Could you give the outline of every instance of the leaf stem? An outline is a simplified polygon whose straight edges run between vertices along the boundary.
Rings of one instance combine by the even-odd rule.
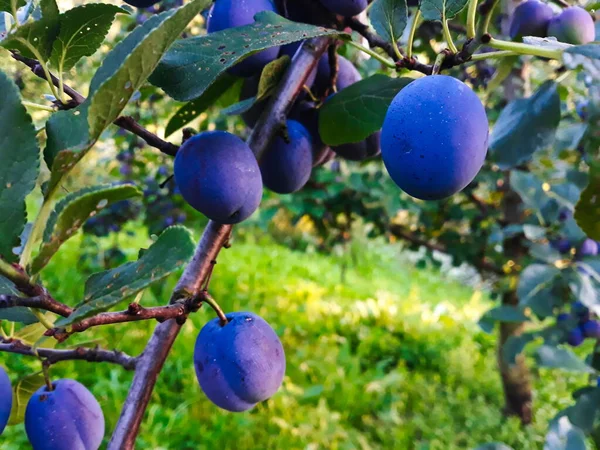
[[[34,247],[42,237],[47,222],[51,214],[54,203],[54,196],[57,190],[56,186],[44,200],[40,210],[33,224],[31,231],[20,257],[20,264],[23,268],[27,268],[28,264],[31,262],[31,258],[33,253]]]
[[[511,51],[518,54],[537,56],[547,58],[560,60],[564,51],[560,50],[555,50],[521,43],[505,41],[491,38],[487,46],[501,50]]]
[[[394,62],[380,55],[372,50],[365,47],[352,40],[348,40],[347,43],[352,46],[360,50],[376,59],[389,68],[393,69],[397,68]]]
[[[29,308],[29,309],[36,317],[43,326],[47,329],[53,329],[55,325],[46,318],[44,313],[37,309],[33,308]]]
[[[29,49],[38,61],[44,73],[46,79],[49,85],[53,95],[59,100],[61,100],[55,87],[50,73],[44,60],[38,50],[25,39],[19,38],[18,40]]]
[[[470,61],[481,61],[489,59],[498,59],[506,57],[518,55],[515,51],[500,51],[494,52],[480,53],[476,54],[471,57]]]
[[[471,39],[476,36],[476,30],[475,26],[477,11],[478,0],[469,0],[468,10],[467,15],[467,27],[466,25],[467,32],[467,38]]]
[[[15,27],[15,29],[18,29],[19,25],[20,25],[19,22],[17,14],[17,0],[11,0],[11,7],[12,15],[14,19]]]
[[[56,111],[56,109],[46,105],[43,105],[23,100],[22,103],[24,106],[36,109],[45,111],[54,112]]]
[[[413,48],[413,44],[416,32],[421,19],[421,11],[418,9],[414,15],[409,34],[408,38],[407,49],[407,58],[412,58]]]
[[[9,337],[5,331],[3,326],[2,325],[1,320],[0,323],[0,335],[1,335],[3,339],[8,340],[9,338]]]
[[[443,31],[444,37],[447,43],[449,48],[452,52],[457,54],[458,50],[456,46],[453,41],[448,25],[448,21],[445,17],[445,13],[442,19]]]
[[[447,55],[446,52],[442,52],[437,55],[432,70],[432,75],[436,75],[440,72],[443,62]]]

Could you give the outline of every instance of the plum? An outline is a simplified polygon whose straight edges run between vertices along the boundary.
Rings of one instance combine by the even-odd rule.
[[[330,153],[330,149],[327,145],[323,143],[318,130],[318,110],[313,102],[307,101],[299,101],[292,109],[288,117],[291,119],[301,123],[307,129],[310,134],[312,142],[313,163],[313,167],[322,164],[323,162]]]
[[[223,409],[233,412],[246,411],[275,394],[281,385],[285,372],[286,365],[284,349],[277,335],[267,322],[257,315],[247,312],[237,312],[226,315],[228,323],[223,326],[218,318],[208,322],[201,330],[196,341],[194,353],[194,361],[197,378],[202,389],[211,402]]]
[[[367,8],[368,4],[368,0],[320,0],[323,5],[329,10],[334,13],[347,17],[351,17],[359,14]]]
[[[159,2],[161,0],[122,0],[126,3],[132,6],[139,8],[147,8]]]
[[[313,162],[312,149],[312,141],[309,131],[299,122],[292,120],[287,120],[287,127],[289,144],[281,136],[276,137],[261,159],[259,164],[264,185],[276,193],[285,194],[296,192],[304,186],[310,177]]]
[[[590,320],[583,324],[582,326],[582,330],[585,337],[594,338],[600,338],[600,323],[594,320]]]
[[[376,156],[380,154],[380,144],[381,132],[377,131],[362,141],[354,143],[343,144],[339,146],[333,146],[332,149],[335,153],[345,159],[353,161],[361,161]]]
[[[562,254],[568,254],[570,251],[572,247],[571,243],[570,243],[569,239],[563,238],[552,242],[551,245]]]
[[[571,310],[573,314],[578,318],[580,323],[584,323],[588,321],[590,317],[590,313],[589,308],[587,308],[584,304],[579,301],[577,301],[572,304]]]
[[[529,0],[520,4],[515,8],[510,26],[509,33],[512,40],[521,40],[523,36],[527,36],[546,37],[550,21],[554,14],[552,8],[547,4],[537,0]]]
[[[243,26],[254,23],[254,17],[258,12],[267,11],[277,12],[275,6],[271,0],[216,0],[209,13],[207,23],[207,32],[211,33],[231,28]],[[244,77],[248,77],[259,73],[265,65],[277,58],[279,51],[279,46],[274,46],[254,54],[244,59],[238,63],[229,70],[232,74]]]
[[[578,253],[579,256],[596,256],[598,253],[598,246],[597,242],[589,238],[584,240],[579,248]]]
[[[567,343],[572,346],[576,347],[582,344],[585,338],[582,330],[581,327],[578,327],[573,329],[568,333],[567,338]]]
[[[350,85],[355,83],[361,79],[361,75],[351,62],[343,56],[338,55],[338,72],[336,82],[336,91],[339,92]],[[313,84],[313,94],[318,97],[323,97],[330,87],[330,81],[331,73],[328,53],[324,54],[319,60],[317,68],[316,78]]]
[[[571,317],[571,315],[567,313],[562,313],[558,315],[556,320],[558,321],[556,322],[564,322],[568,321]]]
[[[6,372],[2,366],[0,366],[0,435],[2,434],[6,426],[10,416],[12,405],[12,400],[13,400],[11,383],[9,378]]]
[[[93,395],[79,382],[69,379],[63,379],[53,382],[51,391],[45,385],[36,391],[30,399],[27,405],[25,415],[25,427],[28,438],[34,450],[97,450],[100,446],[105,432],[105,421],[101,407]]]
[[[184,199],[194,208],[216,222],[226,224],[234,224],[245,220],[257,209],[262,197],[262,180],[257,162],[249,146],[238,137],[223,131],[212,131],[201,133],[187,140],[177,152],[174,165],[175,180]]]
[[[487,153],[489,128],[485,109],[476,94],[466,85],[453,77],[442,75],[434,75],[417,79],[399,92],[393,100],[386,114],[381,136],[381,150],[384,163],[393,181],[404,191],[414,197],[426,200],[442,199],[460,191],[470,183],[481,169]]]
[[[559,41],[575,45],[586,44],[595,40],[595,27],[593,19],[589,12],[582,8],[577,6],[565,8],[559,15],[552,18],[548,26],[548,36],[556,37]]]

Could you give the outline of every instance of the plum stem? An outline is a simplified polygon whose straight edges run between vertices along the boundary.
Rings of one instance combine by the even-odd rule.
[[[46,363],[48,362],[43,362],[42,365],[42,370],[47,390],[48,391],[50,392],[54,390],[52,384],[50,380],[49,371],[50,364]]]
[[[221,326],[225,326],[228,322],[226,315],[211,295],[207,292],[203,292],[201,297],[203,302],[207,303],[215,312],[219,318]]]
[[[406,57],[410,59],[413,53],[413,46],[414,40],[418,26],[421,20],[421,12],[419,9],[414,15],[411,26],[408,38],[407,49],[407,53]]]
[[[447,53],[446,52],[442,52],[437,55],[432,70],[432,75],[436,75],[439,74],[442,67],[444,61],[447,55]]]

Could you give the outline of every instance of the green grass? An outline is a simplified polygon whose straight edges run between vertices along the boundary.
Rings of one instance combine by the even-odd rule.
[[[569,391],[586,381],[578,375],[537,372],[534,380],[536,416],[533,426],[523,429],[516,420],[502,417],[502,393],[495,361],[494,337],[481,332],[475,322],[490,304],[484,294],[453,282],[436,272],[416,269],[402,262],[396,248],[375,243],[360,243],[356,264],[344,271],[341,257],[290,251],[266,238],[247,238],[222,252],[209,290],[225,310],[250,310],[263,316],[279,332],[286,350],[288,367],[283,386],[277,395],[248,413],[233,414],[220,411],[206,400],[197,385],[192,362],[193,345],[201,326],[215,314],[207,307],[187,321],[161,374],[143,425],[137,449],[444,449],[468,449],[489,441],[503,441],[519,450],[541,449],[549,418],[571,401]],[[76,378],[90,388],[101,404],[107,420],[107,436],[114,426],[133,375],[115,366],[69,361],[52,367],[52,376]],[[67,243],[44,273],[44,281],[57,298],[72,304],[80,297],[90,264],[79,258],[80,235]],[[134,355],[141,351],[154,326],[153,322],[107,327],[76,337],[81,340],[101,339],[106,346],[116,346]],[[39,364],[30,358],[2,355],[2,361],[15,378],[39,369]],[[22,425],[6,429],[0,449],[28,449]],[[175,278],[145,293],[142,303],[148,305],[165,303]],[[132,237],[120,236],[128,257],[135,258],[138,248],[148,243],[141,232]]]

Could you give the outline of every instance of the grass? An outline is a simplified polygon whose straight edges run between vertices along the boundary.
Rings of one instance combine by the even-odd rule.
[[[143,425],[137,449],[403,449],[434,450],[471,449],[484,442],[502,441],[520,450],[541,449],[549,418],[571,401],[569,392],[586,381],[583,376],[542,371],[535,372],[536,419],[531,427],[523,429],[515,419],[505,419],[500,412],[503,401],[495,360],[494,337],[483,333],[476,325],[477,318],[491,305],[485,295],[455,282],[434,271],[416,269],[401,260],[396,248],[373,242],[359,244],[360,256],[350,268],[341,269],[348,262],[338,256],[295,252],[274,243],[269,238],[248,236],[220,255],[210,291],[225,310],[250,310],[263,316],[279,333],[286,350],[288,366],[282,390],[275,396],[248,413],[233,414],[220,411],[205,399],[196,382],[192,360],[194,341],[203,324],[215,314],[207,307],[187,321],[161,374]],[[75,378],[85,384],[100,401],[107,420],[107,436],[115,424],[133,374],[110,365],[67,362],[52,367],[52,376]],[[80,235],[68,242],[42,275],[54,296],[72,304],[82,295],[84,280],[95,264],[80,257],[80,246],[90,251]],[[99,339],[107,346],[116,346],[134,355],[142,350],[154,326],[153,322],[107,327],[78,336],[79,340]],[[39,370],[39,362],[12,355],[1,355],[13,378]],[[21,424],[5,430],[0,447],[7,450],[28,448]],[[144,305],[164,304],[176,279],[171,279],[145,293],[142,301]],[[128,258],[135,258],[138,248],[148,243],[141,231],[121,238]],[[91,250],[94,257],[111,243],[105,239],[100,247]]]

